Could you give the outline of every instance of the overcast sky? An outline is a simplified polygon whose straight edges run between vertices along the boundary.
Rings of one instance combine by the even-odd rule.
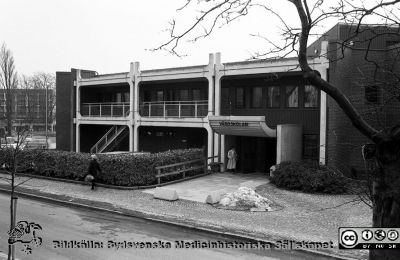
[[[179,58],[162,51],[153,52],[146,50],[157,46],[168,39],[168,34],[162,31],[168,27],[168,22],[174,17],[178,19],[178,24],[182,26],[190,24],[190,14],[185,15],[175,11],[186,1],[184,0],[35,0],[0,0],[0,43],[4,41],[13,53],[18,73],[29,75],[38,71],[55,73],[55,71],[68,71],[72,68],[92,69],[102,74],[108,73],[128,71],[130,62],[139,61],[142,70],[169,67],[208,64],[208,53],[221,52],[223,62],[244,60],[250,57],[253,52],[262,50],[266,46],[266,42],[248,35],[260,33],[270,36],[276,34],[279,24],[263,11],[257,11],[252,15],[219,30],[211,37],[193,44],[183,44],[180,51],[188,56]],[[288,21],[295,23],[298,19],[294,7],[285,1],[274,1],[276,10]]]

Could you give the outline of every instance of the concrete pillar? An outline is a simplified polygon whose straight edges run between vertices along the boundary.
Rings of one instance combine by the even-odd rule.
[[[214,143],[213,148],[214,146],[214,150],[213,152],[215,156],[219,156],[220,150],[219,146],[220,148],[219,139],[220,139],[218,134],[214,133],[213,136]],[[217,161],[218,159],[219,158],[215,158],[214,161]]]
[[[134,78],[135,74],[134,73],[135,67],[133,62],[130,63],[129,82],[129,118],[132,120],[134,116],[133,112],[134,108]]]
[[[80,70],[76,70],[77,75],[76,76],[76,120],[80,119],[80,115],[81,101],[81,72]]]
[[[327,128],[327,94],[323,91],[321,91],[320,98],[320,131],[319,138],[320,136],[319,147],[319,163],[325,165],[326,163],[326,148]],[[323,73],[321,73],[322,77],[324,76],[323,74],[326,76],[326,70],[325,73]]]
[[[134,91],[131,93],[130,98],[132,98],[132,102],[131,103],[133,108],[133,117],[135,118],[135,122],[139,117],[139,79],[140,73],[139,69],[140,65],[139,62],[135,62],[132,64],[132,68],[134,77],[134,83],[133,87]]]
[[[290,124],[283,125],[277,125],[277,164],[286,161],[300,161],[302,158],[302,143],[303,145],[302,138],[303,133],[302,130],[302,125]]]
[[[220,140],[220,148],[221,146],[220,150],[221,152],[220,154],[221,164],[222,162],[221,167],[221,172],[224,172],[226,168],[226,164],[225,166],[226,160],[226,154],[225,150],[226,152],[225,145],[225,135],[221,135]]]
[[[76,152],[80,152],[80,125],[77,121],[76,126]]]
[[[208,157],[212,157],[214,154],[214,149],[213,144],[214,134],[211,128],[211,127],[208,126],[206,129],[208,134],[207,139],[207,155]]]
[[[133,128],[133,150],[134,152],[138,152],[139,150],[139,134],[138,127],[139,127],[138,125],[134,125]]]
[[[132,124],[128,125],[129,131],[129,152],[133,152],[134,150],[134,130],[132,125],[130,125]]]
[[[216,53],[215,56],[215,78],[214,76],[215,81],[214,85],[215,91],[215,115],[218,116],[220,115],[221,105],[221,85],[220,83],[222,75],[221,67],[222,69],[221,58],[221,53]]]
[[[78,70],[76,70],[76,113],[75,117],[76,123],[75,128],[76,126],[75,143],[75,150],[76,152],[80,152],[80,125],[79,121],[81,117],[80,111],[81,95],[81,90],[80,92],[81,86],[80,87],[81,81],[81,72],[78,68]]]
[[[218,116],[220,115],[221,101],[221,89],[220,80],[222,76],[221,72],[220,70],[222,65],[221,62],[221,55],[219,52],[215,54],[214,77],[214,91],[215,95],[214,100],[214,115]],[[216,142],[216,154],[220,156],[219,157],[221,163],[221,172],[225,171],[225,135],[221,135],[217,134],[215,138]]]
[[[207,76],[208,82],[208,115],[213,115],[214,113],[214,70],[214,54],[209,54],[208,74]]]
[[[319,163],[325,165],[326,163],[326,150],[327,128],[327,94],[323,91],[321,91],[320,98],[320,131],[319,138],[320,136],[319,147]],[[327,80],[327,69],[329,65],[329,62],[327,58],[328,46],[328,41],[322,41],[321,44],[321,58],[325,58],[320,69],[318,69],[321,75],[321,79]]]

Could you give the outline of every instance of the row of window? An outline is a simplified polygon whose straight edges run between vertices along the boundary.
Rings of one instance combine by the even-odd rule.
[[[180,101],[203,100],[207,100],[207,91],[204,89],[180,89],[176,90],[156,90],[155,93],[155,97],[152,97],[152,93],[155,92],[150,90],[145,90],[144,93],[143,100],[144,102],[155,101]]]
[[[144,101],[179,101],[202,100],[207,100],[207,94],[205,90],[201,89],[182,89],[178,90],[155,90],[155,100],[151,97],[152,91],[148,90],[144,91]],[[266,99],[266,107],[273,108],[277,108],[281,107],[281,87],[277,86],[271,86],[267,87],[251,87],[251,108],[263,108],[263,99]],[[318,107],[318,91],[314,86],[308,85],[304,85],[304,108],[313,108]],[[299,86],[285,86],[285,107],[299,107]],[[98,97],[103,102],[129,102],[129,92],[122,93],[114,93],[107,95],[111,98]],[[377,86],[365,86],[365,98],[368,103],[378,103],[378,97],[379,91]],[[236,90],[236,108],[245,108],[245,87],[238,87]],[[26,104],[28,101],[24,99],[18,99],[18,105]],[[227,90],[227,88],[223,88],[222,91]],[[45,101],[41,99],[38,103]]]
[[[285,107],[292,108],[297,108],[300,104],[299,100],[300,94],[300,86],[286,86],[283,88],[279,86],[257,87],[251,87],[251,108],[263,108],[263,100],[267,101],[266,102],[266,107],[271,108],[277,108],[281,107],[281,103],[282,101],[281,96],[284,95]],[[303,89],[303,106],[306,108],[314,108],[318,107],[318,89],[311,85],[305,85]],[[235,104],[236,108],[245,108],[246,106],[245,87],[237,87],[235,95]],[[228,93],[222,93],[224,99],[228,96]],[[222,90],[226,92],[230,90],[226,88]]]
[[[106,92],[102,93],[98,93],[97,95],[97,98],[98,102],[119,102],[117,103],[124,102],[129,102],[129,98],[130,98],[129,92]]]

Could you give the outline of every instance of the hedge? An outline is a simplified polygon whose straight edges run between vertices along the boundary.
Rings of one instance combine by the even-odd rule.
[[[155,177],[156,173],[155,167],[170,164],[196,159],[202,157],[202,149],[194,149],[174,150],[151,154],[98,154],[98,159],[102,169],[102,173],[97,176],[97,180],[102,183],[114,185],[126,186],[150,185],[155,183],[156,179]],[[17,172],[28,172],[40,175],[79,180],[83,180],[86,174],[90,159],[90,153],[79,153],[62,151],[42,150],[23,150],[18,152],[17,161]],[[4,165],[9,167],[11,160],[12,149],[0,149],[0,166]]]
[[[314,162],[305,161],[301,162],[284,162],[278,165],[271,178],[270,179],[271,183],[272,183],[279,187],[294,190],[299,190],[311,193],[318,193],[339,194],[347,192],[347,188],[346,179],[329,168]]]

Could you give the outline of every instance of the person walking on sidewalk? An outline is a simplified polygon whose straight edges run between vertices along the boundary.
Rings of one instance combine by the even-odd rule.
[[[97,160],[98,159],[96,155],[94,154],[91,155],[91,160],[88,168],[88,172],[86,178],[85,176],[85,180],[90,181],[91,181],[92,185],[91,184],[91,189],[94,190],[95,184],[96,179],[98,175],[98,173],[101,173],[101,169],[100,165]]]
[[[237,154],[234,147],[230,147],[232,148],[227,152],[228,162],[227,167],[228,171],[234,172],[236,171],[237,155]]]

